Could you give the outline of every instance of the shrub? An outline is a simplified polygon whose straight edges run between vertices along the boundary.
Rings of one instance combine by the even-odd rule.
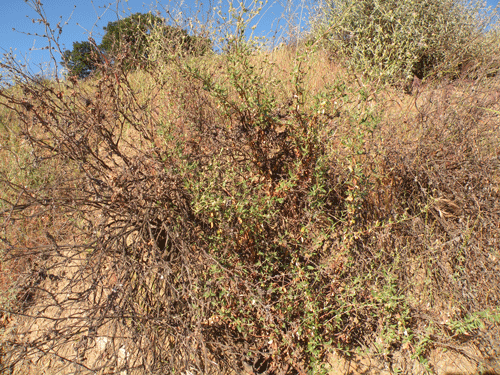
[[[427,91],[416,100],[395,104],[392,87],[376,88],[335,71],[323,52],[312,48],[267,52],[245,37],[244,14],[237,14],[236,32],[225,37],[224,53],[182,59],[175,50],[162,49],[161,33],[153,33],[147,52],[151,63],[146,70],[129,71],[118,53],[113,64],[104,65],[102,73],[84,83],[77,80],[42,82],[33,78],[12,58],[4,65],[17,85],[0,92],[6,115],[17,120],[17,127],[6,128],[10,145],[0,156],[13,161],[35,181],[28,183],[12,168],[0,169],[3,208],[0,226],[4,260],[29,259],[29,265],[14,289],[18,301],[6,311],[17,319],[0,348],[2,370],[30,373],[30,361],[60,373],[73,368],[83,373],[123,372],[142,374],[189,373],[217,374],[246,372],[289,375],[326,373],[329,356],[335,349],[349,357],[362,348],[394,372],[411,373],[415,359],[425,364],[433,345],[460,351],[462,340],[485,349],[484,359],[497,341],[484,333],[498,332],[500,289],[498,206],[498,92],[492,81],[481,81],[481,96],[463,94],[471,90]],[[18,241],[28,221],[44,219],[42,228],[31,234],[30,242]]]
[[[321,10],[320,21],[315,23],[313,28],[316,34],[327,38],[326,44],[330,50],[349,66],[374,78],[393,83],[409,81],[415,76],[421,79],[430,76],[458,77],[462,70],[480,62],[484,56],[484,32],[494,27],[494,13],[481,8],[481,1],[464,2],[459,0],[386,1],[370,0],[353,1],[349,0],[327,0]]]

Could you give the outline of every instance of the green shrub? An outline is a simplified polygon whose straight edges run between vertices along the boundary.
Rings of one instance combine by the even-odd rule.
[[[24,72],[14,58],[4,64],[18,87],[0,92],[6,123],[17,121],[17,127],[5,127],[4,152],[7,168],[0,173],[0,185],[6,192],[0,232],[6,260],[33,259],[31,268],[24,273],[18,300],[7,312],[27,319],[8,338],[1,364],[28,374],[20,366],[35,359],[38,367],[50,364],[54,373],[68,364],[89,372],[232,374],[246,372],[289,375],[326,373],[329,356],[335,350],[352,357],[357,350],[366,350],[393,372],[412,373],[415,358],[425,365],[434,344],[457,349],[463,340],[489,350],[499,340],[482,336],[485,329],[498,331],[500,280],[498,211],[500,171],[498,167],[498,91],[487,79],[476,92],[466,96],[461,89],[427,90],[419,99],[416,112],[413,99],[394,105],[393,88],[370,85],[367,80],[351,80],[313,46],[270,52],[258,48],[258,41],[244,36],[249,22],[257,12],[231,8],[234,18],[225,25],[219,54],[180,59],[177,48],[170,49],[160,28],[148,34],[147,70],[128,70],[125,53],[117,53],[113,64],[85,83],[71,80],[47,84]],[[38,215],[43,225],[43,237],[24,224]],[[29,233],[29,242],[19,242],[22,231]],[[107,342],[93,362],[90,355]]]
[[[404,1],[392,0],[387,1],[371,0],[352,1],[348,0],[327,0],[319,22],[315,23],[313,28],[317,34],[326,37],[326,45],[349,66],[374,78],[393,83],[411,80],[415,76],[421,79],[430,75],[454,77],[473,65],[484,55],[484,31],[493,27],[494,12],[482,8],[479,1],[466,2],[458,0],[408,0]]]

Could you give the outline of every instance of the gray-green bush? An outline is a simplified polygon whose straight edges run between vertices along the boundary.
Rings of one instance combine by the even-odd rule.
[[[415,76],[421,79],[429,76],[454,78],[471,69],[488,62],[492,55],[484,52],[493,50],[495,42],[489,41],[485,34],[498,29],[496,9],[484,9],[483,1],[437,0],[408,0],[404,1],[392,0],[387,1],[373,0],[326,0],[320,9],[318,19],[313,25],[313,33],[326,39],[325,44],[340,60],[357,71],[384,82],[399,83],[412,80]],[[495,67],[494,72],[498,71],[498,58]]]

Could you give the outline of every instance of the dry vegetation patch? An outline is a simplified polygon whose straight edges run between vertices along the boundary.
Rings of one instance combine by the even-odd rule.
[[[359,362],[356,372],[378,369],[390,372],[445,372],[436,357],[444,348],[468,360],[471,368],[482,370],[497,366],[500,289],[499,123],[498,79],[476,69],[474,82],[464,80],[425,82],[411,95],[333,64],[327,51],[312,46],[261,53],[253,44],[234,39],[221,54],[191,58],[159,57],[139,71],[126,70],[117,55],[115,64],[103,63],[94,77],[84,82],[70,79],[48,82],[34,79],[11,65],[16,85],[1,92],[2,123],[14,124],[2,128],[1,229],[3,271],[26,265],[23,274],[8,283],[11,305],[5,305],[1,366],[16,373],[52,370],[62,373],[209,373],[298,374],[344,371],[350,362]]]

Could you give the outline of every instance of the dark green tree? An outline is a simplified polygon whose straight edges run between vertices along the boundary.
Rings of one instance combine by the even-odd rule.
[[[146,56],[148,41],[148,36],[155,27],[159,26],[163,23],[162,19],[150,13],[145,14],[139,13],[135,13],[129,17],[109,23],[104,29],[106,33],[103,38],[100,48],[105,51],[108,55],[115,56],[122,51],[129,50],[128,58],[131,65],[134,59],[140,59]]]
[[[156,48],[160,48],[167,51],[180,53],[183,55],[203,55],[212,49],[212,42],[207,38],[196,36],[190,36],[186,30],[168,25],[166,25],[162,19],[150,13],[146,14],[136,13],[121,20],[109,23],[104,29],[106,33],[100,46],[101,49],[111,56],[115,56],[121,52],[127,51],[128,66],[141,66],[144,61],[148,56],[148,49],[151,45],[152,40],[157,43]],[[155,38],[151,38],[153,31],[160,31],[155,33]]]
[[[91,73],[97,69],[98,60],[97,58],[98,54],[93,45],[89,41],[73,42],[73,49],[64,51],[63,56],[63,61],[62,65],[68,70],[69,75],[77,77],[81,79],[86,78]]]
[[[116,57],[122,53],[127,53],[122,61],[127,68],[137,68],[143,66],[147,60],[150,46],[154,43],[156,48],[168,54],[173,53],[177,55],[202,55],[212,50],[212,43],[210,39],[197,36],[190,36],[186,30],[176,27],[165,25],[163,20],[159,17],[149,13],[148,14],[136,13],[126,18],[109,23],[104,29],[106,33],[97,49],[93,44],[87,41],[73,43],[73,50],[63,52],[63,64],[68,70],[70,75],[76,76],[81,79],[87,77],[92,71],[96,70],[100,62],[100,55],[105,54],[110,62],[116,61]]]

